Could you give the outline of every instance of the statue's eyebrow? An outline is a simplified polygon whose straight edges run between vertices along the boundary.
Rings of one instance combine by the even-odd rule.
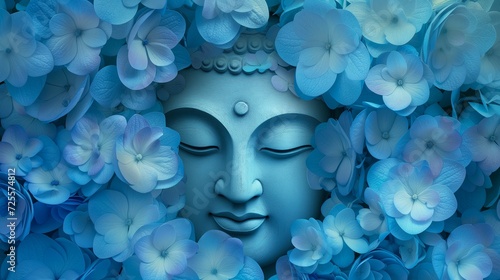
[[[277,146],[283,146],[283,148],[290,148],[293,146],[298,146],[310,144],[311,138],[314,132],[314,130],[319,121],[311,116],[299,113],[287,113],[270,118],[258,126],[253,135],[256,139],[258,146],[266,146],[270,145]],[[284,138],[292,138],[287,140],[287,143],[282,143]]]
[[[220,133],[227,133],[227,128],[216,118],[209,113],[203,110],[196,108],[188,107],[184,107],[171,110],[166,113],[166,122],[168,126],[180,131],[180,132],[191,131],[197,135],[198,140],[206,140],[203,138],[217,138],[217,141],[220,141]],[[201,130],[197,127],[196,123],[191,127],[180,127],[176,122],[188,119],[192,119],[199,120],[205,126],[210,128],[210,132],[205,129]],[[181,142],[182,140],[182,132],[181,135]],[[204,135],[200,135],[203,133]]]

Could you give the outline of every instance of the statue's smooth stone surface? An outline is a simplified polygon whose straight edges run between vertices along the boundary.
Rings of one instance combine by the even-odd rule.
[[[317,217],[324,193],[309,188],[306,179],[306,159],[311,150],[310,142],[316,125],[329,117],[329,111],[321,100],[303,101],[291,94],[276,91],[270,81],[272,74],[234,75],[227,73],[205,72],[192,69],[182,72],[186,79],[186,88],[181,94],[173,95],[165,104],[167,125],[181,134],[181,147],[180,154],[185,166],[186,182],[186,206],[182,214],[193,221],[197,238],[207,231],[213,229],[222,230],[243,241],[246,254],[253,258],[263,267],[271,265],[291,247],[290,225],[297,218]]]

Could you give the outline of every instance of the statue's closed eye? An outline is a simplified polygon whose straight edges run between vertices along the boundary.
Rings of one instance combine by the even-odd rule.
[[[191,145],[181,142],[179,148],[189,153],[194,155],[201,156],[209,155],[211,154],[219,151],[219,147],[215,146],[195,146]]]
[[[278,158],[285,158],[294,156],[308,150],[312,149],[312,145],[303,145],[301,146],[295,147],[288,149],[278,149],[266,147],[261,148],[260,151],[261,151],[271,156]]]

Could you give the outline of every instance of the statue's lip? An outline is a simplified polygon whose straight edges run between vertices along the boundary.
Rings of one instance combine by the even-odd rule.
[[[242,215],[237,215],[233,213],[229,212],[218,212],[216,213],[212,213],[212,216],[215,222],[223,229],[230,232],[249,232],[253,231],[257,229],[264,223],[268,216],[258,213],[246,213]]]
[[[254,212],[247,213],[240,215],[235,214],[231,212],[223,211],[222,212],[218,212],[212,213],[213,216],[220,217],[228,218],[238,222],[244,221],[250,219],[254,219],[265,218],[268,216],[263,214],[257,213],[252,213]]]

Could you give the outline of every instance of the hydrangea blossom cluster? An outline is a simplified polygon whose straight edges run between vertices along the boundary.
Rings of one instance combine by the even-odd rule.
[[[497,1],[429,1],[358,0],[354,1],[224,0],[0,0],[0,219],[4,225],[16,217],[16,229],[0,229],[1,266],[0,279],[162,279],[211,279],[223,280],[264,279],[263,269],[244,253],[242,241],[220,231],[209,231],[195,241],[192,222],[177,215],[184,205],[183,164],[178,154],[179,134],[166,126],[162,103],[184,83],[180,70],[191,66],[197,69],[236,73],[275,72],[269,82],[280,92],[290,92],[302,99],[322,99],[337,117],[316,126],[305,171],[310,188],[328,193],[328,198],[320,207],[322,216],[296,220],[291,227],[290,251],[276,262],[274,279],[500,279],[500,8]],[[237,64],[215,59],[226,50],[245,54]],[[16,273],[9,271],[10,245],[16,248]],[[258,40],[244,41],[243,33],[261,33]],[[14,196],[16,204],[15,214],[8,211]]]
[[[370,42],[369,46],[376,50],[377,46],[384,45],[388,48],[395,46],[400,46],[409,42],[413,37],[417,33],[421,30],[424,24],[428,22],[433,12],[431,1],[403,1],[405,2],[378,0],[370,1],[356,1],[349,5],[346,9],[354,14],[358,20],[363,30],[363,36]]]
[[[281,57],[288,63],[296,67],[295,81],[297,86],[299,96],[310,99],[324,94],[326,103],[332,106],[337,102],[344,105],[349,105],[355,102],[361,93],[362,81],[366,77],[371,59],[365,45],[361,43],[362,31],[358,22],[351,12],[338,9],[321,1],[308,1],[302,10],[295,15],[294,20],[282,27],[276,38],[276,48]]]

